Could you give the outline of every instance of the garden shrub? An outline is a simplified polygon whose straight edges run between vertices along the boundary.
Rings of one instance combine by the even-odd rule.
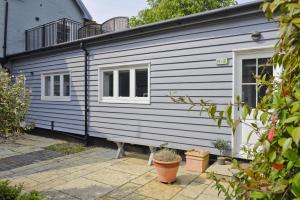
[[[241,123],[245,123],[252,128],[251,134],[257,134],[259,138],[253,149],[245,149],[247,154],[253,159],[248,167],[241,166],[238,161],[233,160],[234,166],[238,168],[239,172],[235,174],[232,181],[229,181],[228,187],[224,187],[221,183],[222,180],[212,176],[215,181],[215,187],[221,192],[225,194],[226,199],[248,199],[293,200],[300,200],[300,90],[300,1],[296,0],[274,0],[272,1],[266,1],[261,8],[269,19],[273,18],[278,22],[280,30],[279,40],[275,47],[275,52],[273,58],[269,63],[269,67],[275,67],[282,66],[282,73],[279,79],[264,75],[256,77],[258,88],[266,87],[266,94],[254,110],[241,102],[239,96],[222,111],[215,105],[203,100],[196,103],[189,97],[185,97],[171,98],[178,103],[185,103],[190,104],[190,110],[199,107],[200,112],[206,112],[210,118],[216,121],[219,127],[221,126],[223,119],[226,119],[227,123],[232,129],[234,135],[237,128]],[[241,106],[241,117],[237,119],[232,118],[232,113],[233,107]],[[262,123],[262,127],[255,123],[247,124],[246,119],[251,115]]]
[[[9,185],[8,181],[0,181],[0,200],[14,200],[19,198],[17,197],[19,197],[22,190],[22,186],[9,186]]]
[[[8,181],[0,181],[0,200],[43,200],[43,197],[39,196],[36,192],[32,192],[28,194],[22,194],[22,185],[12,186],[10,186]]]
[[[28,109],[29,105],[30,95],[29,91],[25,87],[25,79],[22,75],[14,77],[10,76],[10,75],[5,69],[0,69],[0,137],[9,137],[9,136],[22,133],[24,129],[29,128],[23,125],[25,119],[25,115]]]

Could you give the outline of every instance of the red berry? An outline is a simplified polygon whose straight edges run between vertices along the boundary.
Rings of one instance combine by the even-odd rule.
[[[282,163],[274,163],[273,165],[272,163],[272,168],[273,168],[277,170],[282,170],[283,168],[284,167]]]
[[[268,137],[267,138],[269,142],[272,142],[273,139],[275,134],[275,128],[273,127],[269,130]]]
[[[282,91],[281,96],[284,97],[288,95],[289,93],[289,89],[288,88],[284,88]]]

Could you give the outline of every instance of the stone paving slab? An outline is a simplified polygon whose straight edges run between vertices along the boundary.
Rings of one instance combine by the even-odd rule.
[[[25,157],[28,153],[33,155],[38,154],[38,149],[45,146],[63,142],[64,141],[34,136],[30,135],[27,142],[26,136],[23,140],[13,144],[0,144],[0,149],[7,153],[0,153],[0,165],[9,166],[6,171],[0,171],[0,179],[8,179],[12,185],[17,184],[24,184],[24,190],[28,192],[34,190],[45,196],[47,200],[150,200],[215,200],[224,199],[224,196],[218,197],[218,192],[212,188],[212,181],[207,179],[206,175],[186,171],[184,163],[181,164],[176,182],[172,184],[164,184],[157,181],[156,171],[153,166],[148,167],[147,162],[148,155],[126,152],[127,157],[118,160],[114,159],[116,150],[102,147],[95,147],[79,153],[65,156],[55,157],[48,157],[45,154],[45,159],[35,160],[35,162],[30,164],[29,161],[26,166],[11,165],[6,162],[1,162],[7,160]],[[22,158],[15,163],[23,163]]]
[[[74,196],[79,198],[82,199],[89,200],[93,200],[99,197],[104,195],[109,192],[113,190],[113,187],[109,185],[105,184],[95,181],[84,178],[79,178],[74,180],[73,180],[62,185],[55,187],[54,186],[54,190],[57,190],[70,195],[70,196]]]
[[[20,167],[35,163],[36,162],[47,160],[62,156],[62,154],[55,152],[46,150],[43,150],[39,151],[35,151],[18,155],[13,156],[0,159],[0,172],[2,171],[6,171]]]

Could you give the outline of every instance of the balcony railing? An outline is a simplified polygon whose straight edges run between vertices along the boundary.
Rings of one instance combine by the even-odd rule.
[[[78,39],[78,31],[82,26],[82,24],[78,22],[64,18],[59,20],[55,21],[36,27],[25,31],[25,45],[26,51],[28,51],[45,47],[47,47],[62,43],[67,42],[73,41]]]
[[[97,23],[92,21],[90,22],[85,23],[85,25],[79,29],[79,38],[84,38],[93,36],[97,35],[111,32],[115,32],[124,30],[128,29],[129,23],[129,18],[125,17],[115,17],[106,21],[102,24],[97,24]]]

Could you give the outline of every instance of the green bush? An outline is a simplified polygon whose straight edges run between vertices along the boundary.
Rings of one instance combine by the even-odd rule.
[[[32,193],[21,195],[23,196],[20,196],[19,200],[43,200],[44,198],[40,196],[35,192],[30,192]]]
[[[18,198],[20,195],[22,188],[22,186],[9,186],[9,185],[8,181],[0,181],[0,200],[13,200],[18,199]]]
[[[23,188],[22,185],[12,186],[10,186],[8,181],[0,181],[0,200],[43,200],[43,197],[39,196],[36,192],[32,192],[28,194],[21,194],[22,188]]]
[[[218,139],[214,142],[211,143],[213,144],[215,148],[219,150],[221,156],[224,156],[226,151],[230,149],[230,146],[228,142],[222,139]]]
[[[21,75],[14,77],[10,76],[8,72],[4,69],[0,69],[0,136],[7,137],[16,134],[22,133],[26,127],[22,124],[25,119],[25,115],[28,109],[29,105],[30,95],[29,91],[25,89],[25,77]]]

